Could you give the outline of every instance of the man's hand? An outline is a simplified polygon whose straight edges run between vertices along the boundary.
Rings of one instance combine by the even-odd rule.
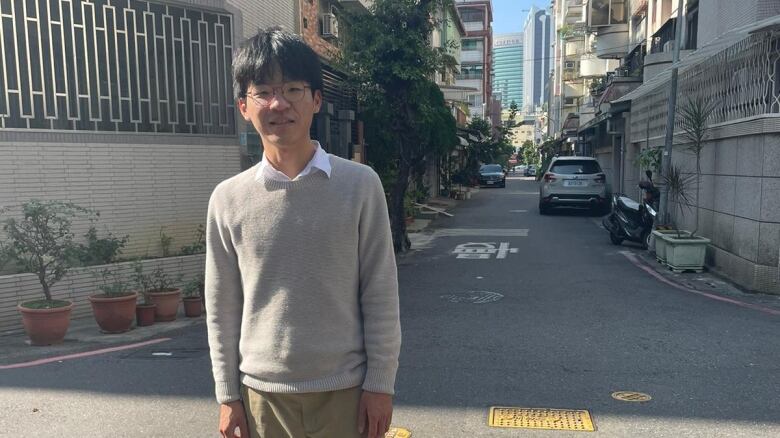
[[[367,391],[363,391],[359,404],[358,423],[358,432],[369,438],[383,438],[389,429],[392,418],[392,395]],[[367,435],[364,434],[367,430]]]
[[[244,407],[241,400],[220,404],[220,411],[219,430],[222,438],[233,438],[237,437],[246,438],[250,436]],[[239,431],[239,435],[235,434],[236,427]]]

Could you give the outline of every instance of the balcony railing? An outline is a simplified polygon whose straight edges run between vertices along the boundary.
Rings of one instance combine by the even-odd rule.
[[[664,46],[671,41],[670,46],[674,45],[676,25],[676,18],[670,18],[652,37],[650,53],[659,53],[664,51]]]
[[[763,32],[754,34],[730,47],[715,54],[701,62],[689,67],[681,66],[679,76],[678,103],[701,96],[714,103],[715,108],[708,122],[712,125],[768,114],[780,114],[780,76],[777,72],[777,66],[780,61],[780,35],[773,32]],[[665,82],[658,85],[656,89],[632,100],[632,120],[631,135],[637,138],[647,136],[647,118],[650,117],[649,136],[663,136],[665,132],[666,113],[670,87]]]
[[[483,79],[483,74],[456,74],[455,77],[456,80],[468,80]]]

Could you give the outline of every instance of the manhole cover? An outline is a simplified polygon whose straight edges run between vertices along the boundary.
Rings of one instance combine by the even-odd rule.
[[[614,399],[622,401],[631,402],[644,402],[649,401],[652,399],[650,395],[638,392],[628,391],[618,391],[611,394]]]
[[[384,438],[410,438],[412,435],[410,431],[406,429],[398,427],[391,427],[386,434]]]
[[[440,298],[453,303],[459,303],[482,304],[498,301],[504,297],[502,294],[488,291],[468,291],[470,292],[442,295]]]
[[[490,407],[488,426],[504,428],[523,428],[580,431],[595,431],[590,414],[587,410],[573,410],[541,408],[495,407]]]

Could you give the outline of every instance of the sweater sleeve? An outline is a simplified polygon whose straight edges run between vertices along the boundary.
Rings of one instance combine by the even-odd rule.
[[[363,386],[366,391],[393,394],[401,342],[397,270],[392,241],[388,211],[380,178],[372,170],[371,177],[367,182],[366,196],[363,200],[360,214],[359,233],[359,271],[360,301],[363,320],[365,349],[367,354],[367,371]]]
[[[224,403],[240,399],[239,345],[243,302],[243,294],[237,256],[229,230],[225,223],[225,212],[216,189],[209,200],[206,233],[205,300],[206,304],[208,338],[217,403]]]

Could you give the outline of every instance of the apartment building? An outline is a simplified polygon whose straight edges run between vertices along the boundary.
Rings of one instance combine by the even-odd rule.
[[[463,22],[466,33],[461,45],[461,71],[456,77],[456,86],[475,88],[476,92],[468,93],[469,112],[471,117],[495,119],[493,124],[497,125],[500,121],[500,112],[495,115],[492,88],[491,66],[493,61],[492,49],[493,45],[492,26],[492,2],[488,0],[455,0],[458,12]]]

